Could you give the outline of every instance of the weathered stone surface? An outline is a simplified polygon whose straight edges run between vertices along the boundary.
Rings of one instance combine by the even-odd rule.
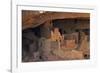
[[[59,30],[59,28],[54,28],[51,32],[51,40],[54,41],[61,41],[62,40],[62,36]]]
[[[78,41],[79,36],[78,38],[79,34],[78,32],[71,32],[73,33],[64,34],[64,36],[65,40],[69,39],[73,39],[76,40],[76,44]]]
[[[23,30],[22,37],[22,61],[25,62],[34,61],[33,58],[34,60],[33,53],[37,51],[38,51],[38,47],[37,42],[38,44],[38,39],[34,33],[34,32],[31,31],[33,30],[25,30],[24,32]]]
[[[43,38],[41,38],[39,44],[40,42],[39,47],[40,51],[39,49],[40,53],[40,54],[43,60],[47,60],[48,56],[50,55],[51,47],[51,41],[47,39]]]
[[[62,47],[63,47],[67,50],[69,50],[76,49],[78,46],[79,41],[78,40],[79,36],[78,38],[79,34],[80,33],[74,32],[72,33],[66,34],[64,35],[64,39],[63,43],[64,43]]]
[[[79,50],[83,51],[84,57],[88,58],[87,57],[87,55],[89,59],[90,53],[90,47],[89,43],[87,39],[88,37],[85,35],[83,39],[82,41],[81,39],[81,43],[79,49]]]
[[[57,56],[61,58],[63,59],[61,60],[71,60],[84,59],[83,52],[81,51],[73,50],[67,51],[69,50],[65,51],[64,51],[60,49],[56,50],[53,52],[56,56]]]
[[[65,45],[67,50],[68,49],[75,49],[77,47],[77,43],[76,45],[75,40],[71,39],[73,40],[66,40]]]
[[[82,18],[89,19],[90,15],[89,13],[77,13],[63,12],[46,12],[41,14],[41,13],[38,12],[40,11],[22,11],[22,23],[23,29],[34,27],[38,26],[42,24],[48,20],[53,20],[60,19],[64,19],[68,18],[66,19],[70,18],[74,19],[72,18],[76,19],[74,18],[80,18],[81,17]],[[79,25],[78,24],[78,26],[79,26]]]
[[[47,28],[43,27],[41,29],[41,36],[46,38],[50,38],[50,30],[47,26]]]
[[[51,41],[51,49],[58,49],[60,45],[60,42],[56,41]]]
[[[48,57],[48,61],[56,61],[61,60],[61,58],[57,56],[53,55],[49,55]]]

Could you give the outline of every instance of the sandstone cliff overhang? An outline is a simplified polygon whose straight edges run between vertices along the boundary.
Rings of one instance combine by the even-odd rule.
[[[22,29],[32,28],[33,26],[33,28],[38,26],[44,23],[49,20],[63,19],[85,19],[89,20],[90,18],[90,13],[81,13],[77,12],[79,13],[71,12],[44,12],[42,13],[38,11],[27,11],[29,10],[25,11],[27,10],[22,10]]]

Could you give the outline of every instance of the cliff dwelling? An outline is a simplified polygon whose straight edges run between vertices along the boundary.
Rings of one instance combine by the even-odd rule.
[[[86,60],[90,59],[90,13],[86,13],[72,12],[59,12],[41,11],[23,10],[22,11],[22,62],[37,62],[48,61],[52,61],[75,60]]]

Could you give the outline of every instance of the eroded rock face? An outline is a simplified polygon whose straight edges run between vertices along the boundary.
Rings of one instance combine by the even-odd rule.
[[[81,39],[83,39],[80,46],[79,50],[83,51],[84,58],[89,59],[90,57],[90,47],[87,37],[88,39],[87,35],[84,35],[84,38]]]
[[[29,62],[36,61],[36,59],[37,59],[38,62],[38,59],[37,58],[39,58],[39,56],[35,57],[36,54],[34,53],[38,52],[38,37],[34,34],[35,33],[31,31],[33,30],[27,30],[29,31],[24,31],[22,35],[22,61],[25,62]],[[39,54],[38,53],[38,55],[39,55]]]
[[[32,11],[28,10],[30,11],[24,10],[22,10],[22,17],[23,29],[32,28],[30,27],[35,27],[42,24],[48,20],[62,19],[68,19],[73,18],[71,19],[76,18],[84,18],[89,19],[90,15],[89,13],[79,13],[65,12],[48,12],[48,11],[44,13],[40,13],[39,11]]]

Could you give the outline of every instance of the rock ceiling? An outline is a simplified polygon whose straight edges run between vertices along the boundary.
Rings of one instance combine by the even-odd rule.
[[[73,19],[89,19],[90,18],[90,14],[88,13],[77,13],[73,12],[75,13],[69,12],[50,12],[36,11],[30,11],[26,10],[28,11],[24,10],[22,12],[22,29],[30,28],[31,27],[35,27],[39,26],[39,25],[44,23],[45,22],[49,20],[63,19],[70,19],[68,18]]]

